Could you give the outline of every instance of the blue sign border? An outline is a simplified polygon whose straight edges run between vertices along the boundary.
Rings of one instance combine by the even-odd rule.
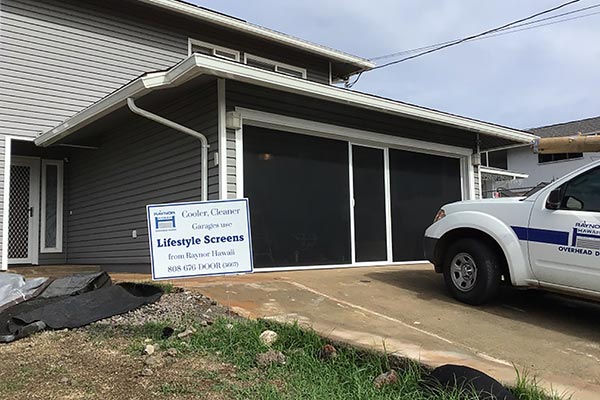
[[[250,219],[249,202],[247,198],[243,198],[239,199],[214,200],[204,201],[198,201],[174,203],[157,204],[147,205],[147,212],[148,232],[151,260],[151,271],[153,280],[163,280],[189,278],[226,275],[236,275],[249,273],[253,273],[254,269],[253,260],[253,254]],[[172,207],[199,204],[226,203],[234,203],[236,202],[244,202],[246,207],[247,223],[248,230],[247,234],[249,239],[248,242],[250,253],[250,269],[241,271],[204,274],[188,275],[165,277],[160,277],[158,278],[155,276],[152,240],[151,218],[150,213],[151,209],[161,207]]]

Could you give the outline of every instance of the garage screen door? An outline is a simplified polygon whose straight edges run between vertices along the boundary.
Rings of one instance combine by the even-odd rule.
[[[255,267],[315,265],[350,263],[350,214],[348,152],[348,143],[344,142],[248,126],[244,126],[244,191],[249,200]]]
[[[431,224],[438,209],[444,204],[461,200],[460,160],[458,159],[390,149],[390,167],[392,220],[393,261],[402,261],[423,260],[423,244],[422,246],[424,230]]]

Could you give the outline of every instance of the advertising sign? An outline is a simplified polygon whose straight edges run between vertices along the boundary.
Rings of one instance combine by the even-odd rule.
[[[248,199],[148,205],[147,212],[152,272],[153,280],[215,275],[249,273],[253,271],[253,263],[248,204]]]

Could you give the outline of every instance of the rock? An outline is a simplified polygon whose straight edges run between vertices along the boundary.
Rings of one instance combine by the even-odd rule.
[[[337,351],[336,349],[333,345],[329,344],[325,344],[321,349],[319,354],[321,359],[325,360],[329,360],[333,359],[337,357]]]
[[[201,320],[200,322],[200,326],[203,327],[208,327],[209,325],[208,321],[204,320]]]
[[[380,388],[386,385],[394,384],[398,382],[398,376],[396,371],[394,370],[390,370],[380,375],[374,379],[374,386],[379,389]]]
[[[153,340],[150,338],[146,338],[144,341],[144,343],[152,343]]]
[[[178,352],[177,349],[173,348],[169,348],[168,350],[167,348],[166,355],[173,357],[177,356]]]
[[[64,385],[69,385],[71,384],[71,380],[67,377],[62,377],[64,378],[61,378],[59,382]]]
[[[140,374],[143,376],[149,376],[153,375],[153,371],[149,368],[144,368],[141,372]]]
[[[265,330],[260,334],[259,338],[262,343],[268,346],[270,346],[276,341],[278,337],[277,333],[271,330]]]
[[[234,326],[233,324],[229,323],[225,325],[225,328],[229,330],[232,330]]]
[[[154,354],[155,350],[156,350],[154,345],[150,344],[149,344],[145,346],[144,350],[144,354],[149,355],[149,356],[153,354]]]
[[[189,328],[182,332],[177,335],[178,338],[183,339],[192,336],[195,332],[196,331]]]
[[[213,306],[214,306],[218,305],[218,302],[214,300],[211,300],[210,304]]]
[[[258,354],[256,357],[256,362],[257,366],[263,368],[268,367],[274,365],[284,365],[286,362],[286,356],[279,351],[271,350],[266,352]]]
[[[147,367],[160,367],[163,363],[162,359],[158,356],[153,355],[146,358],[144,362]]]

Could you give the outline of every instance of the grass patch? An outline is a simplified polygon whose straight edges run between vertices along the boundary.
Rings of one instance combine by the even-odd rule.
[[[137,283],[147,285],[154,286],[160,288],[163,292],[164,294],[168,294],[172,293],[177,292],[179,288],[176,288],[173,284],[169,282],[149,281],[143,281]]]
[[[467,389],[443,390],[427,389],[424,384],[428,372],[416,362],[398,360],[381,353],[365,351],[349,346],[337,346],[337,358],[324,362],[319,356],[320,349],[328,342],[311,330],[302,329],[299,325],[260,321],[219,319],[212,326],[205,328],[197,327],[197,333],[185,340],[174,338],[161,339],[163,324],[148,325],[136,331],[135,350],[139,352],[143,347],[143,339],[151,338],[163,348],[176,347],[183,358],[197,354],[209,354],[236,367],[237,373],[235,379],[219,379],[212,390],[226,393],[233,398],[244,399],[325,399],[329,400],[366,399],[449,400],[465,400],[476,399],[475,393]],[[259,336],[266,328],[278,332],[279,337],[272,347],[286,355],[287,361],[285,365],[276,365],[263,369],[258,369],[255,364],[256,355],[270,349],[261,343]],[[538,387],[536,381],[522,375],[513,391],[520,400],[538,400],[559,399],[558,395],[549,397]],[[378,389],[373,384],[374,378],[392,368],[396,369],[399,374],[398,382]],[[184,389],[163,386],[161,392]]]

